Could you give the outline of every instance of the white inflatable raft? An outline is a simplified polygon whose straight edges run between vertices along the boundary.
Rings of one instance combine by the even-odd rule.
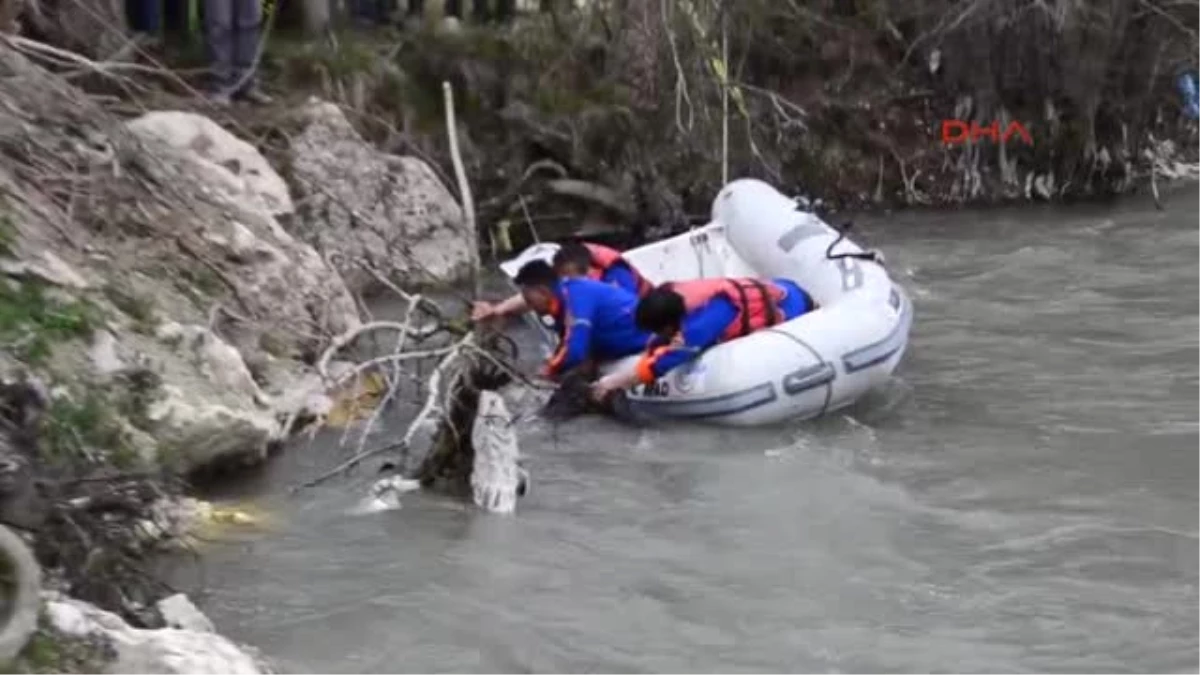
[[[641,415],[703,420],[737,427],[811,418],[845,407],[889,379],[905,351],[914,311],[908,296],[876,261],[838,255],[866,252],[816,216],[799,210],[795,202],[762,181],[741,178],[726,185],[714,199],[711,223],[674,237],[624,252],[624,256],[652,283],[700,278],[746,276],[791,278],[808,291],[820,308],[793,320],[707,350],[697,359],[676,368],[649,386],[638,385],[628,393],[632,408]],[[551,259],[559,245],[538,243],[500,266],[510,279],[531,259]],[[631,367],[638,357],[602,365],[602,372]],[[549,331],[542,331],[549,341],[556,340]]]

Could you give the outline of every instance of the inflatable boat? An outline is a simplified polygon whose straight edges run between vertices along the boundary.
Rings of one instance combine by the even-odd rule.
[[[726,185],[714,199],[710,224],[622,253],[652,283],[714,277],[782,277],[792,279],[811,294],[819,308],[798,318],[714,347],[648,385],[637,385],[627,393],[632,410],[642,416],[698,420],[733,426],[747,426],[813,418],[847,406],[889,379],[905,352],[913,316],[912,304],[903,289],[890,278],[877,254],[865,250],[813,214],[800,210],[794,201],[762,181],[741,178]],[[499,266],[511,280],[525,263],[534,259],[551,260],[559,245],[539,242]],[[638,356],[600,365],[603,373],[634,366]],[[549,331],[542,330],[549,348],[557,338]]]

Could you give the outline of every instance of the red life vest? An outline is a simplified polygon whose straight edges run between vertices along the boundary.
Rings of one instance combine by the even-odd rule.
[[[639,297],[644,297],[654,286],[640,274],[636,268],[629,264],[617,250],[599,244],[583,243],[591,255],[591,265],[588,272],[588,278],[599,281],[607,270],[616,265],[625,265],[631,272],[637,283],[637,293]]]
[[[683,297],[686,311],[691,312],[699,308],[718,295],[725,295],[738,310],[737,316],[722,335],[722,341],[728,341],[780,323],[783,317],[779,304],[787,293],[773,282],[751,278],[714,278],[668,283],[668,287]]]

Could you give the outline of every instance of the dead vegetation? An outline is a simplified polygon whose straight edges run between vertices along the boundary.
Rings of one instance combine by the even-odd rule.
[[[604,220],[628,225],[633,240],[703,218],[724,175],[749,175],[844,206],[942,205],[1011,199],[1061,199],[1121,193],[1149,176],[1153,156],[1169,155],[1168,139],[1181,159],[1194,158],[1195,123],[1182,116],[1174,77],[1196,64],[1196,4],[1169,0],[1115,0],[1103,2],[984,0],[969,2],[704,2],[697,0],[654,0],[525,17],[506,28],[468,26],[455,33],[428,29],[402,34],[347,35],[333,43],[280,44],[268,50],[267,66],[280,86],[316,87],[351,110],[355,120],[385,147],[434,159],[448,168],[447,147],[431,129],[439,120],[437,85],[447,79],[463,94],[464,151],[471,183],[479,188],[479,221],[486,236],[511,231],[520,245],[528,240],[527,220],[551,236],[574,228],[586,208],[598,209]],[[1034,144],[945,146],[939,135],[943,119],[1021,121],[1032,133]]]

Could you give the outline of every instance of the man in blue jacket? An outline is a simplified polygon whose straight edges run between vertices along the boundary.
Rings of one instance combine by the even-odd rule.
[[[571,241],[562,245],[553,257],[552,265],[556,274],[566,277],[585,277],[620,287],[640,297],[645,295],[654,287],[617,250],[602,245],[580,241]],[[474,302],[471,319],[477,321],[518,314],[530,310],[522,295],[518,293],[499,303]]]
[[[522,267],[514,280],[528,306],[537,313],[553,317],[561,329],[562,338],[558,348],[545,364],[542,374],[553,379],[572,369],[591,362],[612,360],[639,353],[644,350],[652,334],[636,326],[635,315],[638,299],[634,294],[613,285],[580,277],[559,277],[547,262],[535,259]]]

